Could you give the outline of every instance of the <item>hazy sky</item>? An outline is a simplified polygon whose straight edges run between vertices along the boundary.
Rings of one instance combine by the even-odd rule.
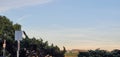
[[[118,48],[120,48],[120,0],[0,0],[0,15],[4,15],[8,17],[9,19],[15,23],[18,23],[22,25],[22,30],[25,30],[30,37],[34,37],[41,38],[46,41],[46,40],[50,42],[48,43],[54,43],[54,44],[59,46],[60,47],[64,46],[68,49],[94,49],[98,48],[110,50]]]

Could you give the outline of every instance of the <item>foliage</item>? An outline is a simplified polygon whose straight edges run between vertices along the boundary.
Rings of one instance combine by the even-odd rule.
[[[117,50],[117,49],[110,52],[105,50],[95,49],[97,50],[90,50],[87,52],[80,52],[78,56],[79,57],[120,57],[120,50]]]
[[[41,39],[36,39],[35,37],[31,38],[30,39],[24,30],[23,32],[26,37],[22,40],[20,45],[21,45],[20,53],[20,57],[30,57],[34,56],[43,57],[50,55],[54,57],[64,57],[64,55],[66,51],[65,47],[62,48],[64,49],[62,52],[58,46],[54,46],[53,44],[49,45],[48,42],[49,41],[44,41],[40,38]],[[0,16],[0,56],[2,56],[3,50],[2,52],[3,46],[2,48],[4,38],[6,41],[6,56],[11,57],[16,57],[17,47],[17,41],[15,41],[14,36],[15,29],[16,30],[21,30],[21,25],[19,24],[13,24],[13,22],[8,19],[8,18],[4,16]]]

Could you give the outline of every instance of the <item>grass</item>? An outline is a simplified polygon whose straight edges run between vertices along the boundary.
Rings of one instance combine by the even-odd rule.
[[[79,57],[77,55],[79,54],[77,53],[67,53],[66,52],[65,57]]]

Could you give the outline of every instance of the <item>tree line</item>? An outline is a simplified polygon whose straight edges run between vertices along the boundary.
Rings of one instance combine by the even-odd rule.
[[[56,57],[64,57],[64,55],[66,51],[65,47],[63,47],[63,50],[59,50],[61,49],[56,45],[53,44],[49,45],[48,41],[43,41],[43,40],[42,38],[38,39],[34,38],[36,37],[31,38],[30,39],[24,30],[23,32],[25,36],[21,42],[20,47],[21,47],[20,50],[20,57],[30,57],[34,56],[38,57],[36,56],[41,57],[49,56]],[[0,16],[0,56],[4,55],[3,54],[3,42],[5,38],[6,42],[6,47],[5,51],[6,57],[15,57],[17,56],[16,51],[17,53],[17,40],[16,42],[14,37],[15,33],[15,30],[21,30],[21,25],[19,24],[13,24],[13,22],[5,16]]]
[[[90,50],[86,52],[79,52],[78,57],[120,57],[120,50],[117,49],[110,51],[97,49],[95,50]]]

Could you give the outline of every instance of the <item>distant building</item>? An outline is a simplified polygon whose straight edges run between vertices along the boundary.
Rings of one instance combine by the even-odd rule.
[[[72,49],[71,52],[74,53],[79,53],[81,51],[78,49]]]
[[[67,53],[76,53],[83,52],[87,52],[87,50],[83,50],[77,49],[73,49],[71,50],[67,50],[66,54]]]
[[[67,50],[66,53],[70,53],[71,51],[72,50]]]

